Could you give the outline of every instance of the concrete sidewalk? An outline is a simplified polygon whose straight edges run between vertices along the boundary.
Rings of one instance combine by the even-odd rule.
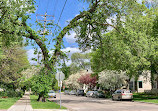
[[[22,98],[17,101],[14,105],[10,107],[7,111],[33,111],[32,106],[30,104],[30,99],[29,92],[26,92]]]
[[[29,97],[30,93],[28,92],[26,92],[22,98],[17,101],[14,105],[10,107],[7,111],[69,111],[69,110],[55,109],[33,109],[31,105],[30,104],[30,95]]]

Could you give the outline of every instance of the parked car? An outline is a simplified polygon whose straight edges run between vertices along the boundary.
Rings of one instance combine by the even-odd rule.
[[[76,91],[75,90],[71,90],[69,93],[69,95],[76,95]]]
[[[105,94],[101,91],[94,91],[92,95],[93,98],[104,98],[105,96]]]
[[[89,91],[86,93],[86,97],[92,97],[94,91]]]
[[[49,98],[56,98],[56,94],[55,91],[51,90],[50,90],[48,94]]]
[[[77,96],[82,95],[80,96],[84,96],[84,90],[77,90],[76,95]]]
[[[64,93],[66,95],[70,94],[69,93],[69,90],[65,90]]]
[[[112,95],[112,100],[125,100],[123,99],[128,100],[132,100],[133,99],[133,95],[131,91],[129,90],[123,89],[119,89],[121,90],[116,90]]]

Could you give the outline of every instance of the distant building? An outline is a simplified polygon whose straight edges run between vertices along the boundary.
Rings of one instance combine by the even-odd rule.
[[[142,92],[149,92],[154,89],[158,89],[158,78],[154,81],[154,85],[152,90],[151,78],[151,74],[150,71],[143,71],[142,75],[139,76],[137,81],[136,82],[134,78],[131,79],[129,85],[129,89],[133,91],[134,93],[135,91]]]

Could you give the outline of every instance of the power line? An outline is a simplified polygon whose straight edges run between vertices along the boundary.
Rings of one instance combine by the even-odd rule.
[[[65,0],[65,2],[61,12],[56,26],[55,27],[54,34],[55,32],[57,27],[60,20],[65,7],[67,2],[67,0]],[[50,42],[52,39],[51,37],[51,39]]]
[[[65,0],[65,1],[64,5],[60,14],[60,16],[58,20],[57,24],[57,26],[59,22],[61,17],[66,4],[67,0]]]

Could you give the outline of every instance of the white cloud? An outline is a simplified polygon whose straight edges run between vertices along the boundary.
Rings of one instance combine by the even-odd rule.
[[[78,48],[74,48],[68,47],[64,49],[61,50],[66,53],[67,51],[67,55],[69,59],[70,60],[66,61],[66,65],[68,66],[72,63],[71,59],[71,55],[74,53],[87,53],[91,52],[91,50],[85,51],[87,52],[83,52]]]
[[[87,53],[91,52],[91,50],[85,51],[87,52],[82,52],[79,48],[73,47],[74,48],[70,47],[68,47],[64,49],[61,49],[61,51],[65,52],[68,57],[68,59],[70,60],[66,61],[66,65],[68,66],[72,63],[71,59],[71,55],[74,53],[78,53],[76,52],[81,53]],[[31,49],[27,51],[28,59],[31,65],[37,65],[37,61],[32,60],[32,58],[36,58],[37,60],[38,56],[37,53],[35,56],[34,51],[34,49]],[[39,60],[43,59],[42,58],[42,55],[41,54]],[[51,50],[49,54],[53,54],[53,50],[52,52]],[[61,63],[63,63],[62,60]]]
[[[70,56],[74,53],[78,53],[76,52],[81,53],[82,52],[79,48],[73,47],[75,48],[68,47],[64,49],[62,49],[60,50],[64,52],[68,54],[66,55],[70,58],[72,57]]]
[[[35,55],[34,53],[34,49],[30,49],[27,51],[28,59],[31,65],[37,65],[37,61],[32,60],[32,58],[36,58],[37,60],[38,56],[37,54]],[[60,49],[64,52],[67,53],[68,58],[70,59],[72,54],[78,52],[80,53],[82,51],[78,49],[80,48],[74,48],[68,47],[64,49]],[[70,60],[65,63],[69,66],[71,64],[71,60]],[[51,50],[49,54],[53,54],[53,50],[52,52]],[[43,59],[42,58],[41,54],[39,60]]]
[[[75,43],[76,39],[76,37],[75,39],[76,33],[74,31],[70,31],[70,35],[66,34],[65,37],[67,42],[70,43]]]

